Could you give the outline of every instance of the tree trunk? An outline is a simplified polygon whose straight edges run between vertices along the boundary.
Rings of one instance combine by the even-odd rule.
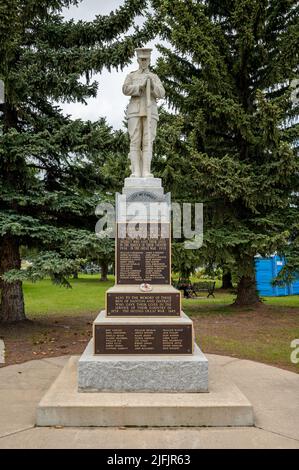
[[[108,263],[106,262],[101,262],[101,276],[100,281],[102,281],[103,282],[108,281]]]
[[[240,278],[237,289],[237,297],[233,305],[240,306],[247,306],[256,305],[260,303],[260,299],[257,292],[256,287],[255,266],[254,262],[254,258],[249,258],[246,267],[246,272],[244,269],[244,273]]]
[[[222,289],[231,289],[233,288],[231,272],[229,271],[225,272],[224,271],[222,278]]]
[[[7,323],[18,322],[26,320],[24,305],[24,300],[22,286],[22,282],[20,281],[9,283],[2,281],[1,284],[1,294],[0,317],[0,323]],[[21,261],[18,242],[15,238],[9,235],[5,235],[1,240],[0,255],[0,273],[2,274],[12,269],[20,269],[21,265]]]
[[[73,279],[78,279],[78,272],[74,272],[73,275]]]

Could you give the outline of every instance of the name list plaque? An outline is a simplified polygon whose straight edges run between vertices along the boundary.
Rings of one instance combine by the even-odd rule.
[[[107,293],[107,300],[106,304],[107,316],[111,317],[113,316],[117,317],[130,316],[172,316],[176,317],[180,316],[181,310],[181,302],[180,293]]]
[[[128,354],[165,354],[169,355],[184,354],[192,354],[193,344],[193,330],[192,325],[142,324],[120,325],[94,324],[95,355],[108,354]]]
[[[167,223],[140,223],[138,229],[135,229],[132,223],[118,223],[117,228],[116,255],[116,276],[117,284],[140,284],[146,282],[152,284],[170,284],[171,279],[170,256],[170,225]]]

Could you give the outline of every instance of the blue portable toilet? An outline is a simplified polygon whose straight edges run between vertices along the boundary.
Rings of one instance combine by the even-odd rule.
[[[274,255],[269,257],[265,258],[258,256],[255,258],[256,276],[256,280],[257,288],[259,295],[264,296],[281,296],[294,295],[299,294],[299,279],[288,285],[282,286],[273,286],[272,281],[277,275],[284,265],[285,263],[285,259],[278,256],[279,255]]]

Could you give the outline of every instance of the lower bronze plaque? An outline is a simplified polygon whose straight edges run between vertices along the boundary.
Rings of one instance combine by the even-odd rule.
[[[180,293],[107,293],[107,299],[106,306],[107,316],[111,317],[112,316],[118,317],[127,316],[180,316],[181,308]]]
[[[105,325],[95,324],[94,329],[94,334],[95,354],[150,354],[171,355],[184,354],[192,354],[193,344],[193,336],[192,325],[161,325],[151,324],[129,325]]]

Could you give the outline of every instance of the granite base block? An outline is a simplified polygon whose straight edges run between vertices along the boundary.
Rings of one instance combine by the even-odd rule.
[[[78,367],[78,390],[81,392],[172,392],[183,393],[208,392],[208,360],[195,344],[194,355],[178,356],[126,356],[116,355],[97,356],[93,355],[93,340],[91,340],[79,360]]]
[[[77,389],[77,377],[78,357],[72,356],[66,365],[39,403],[37,410],[36,425],[41,426],[68,426],[72,427],[105,426],[157,426],[161,427],[172,426],[250,426],[254,425],[252,405],[234,384],[226,378],[220,367],[211,367],[209,382],[209,393],[84,393],[79,393]]]

